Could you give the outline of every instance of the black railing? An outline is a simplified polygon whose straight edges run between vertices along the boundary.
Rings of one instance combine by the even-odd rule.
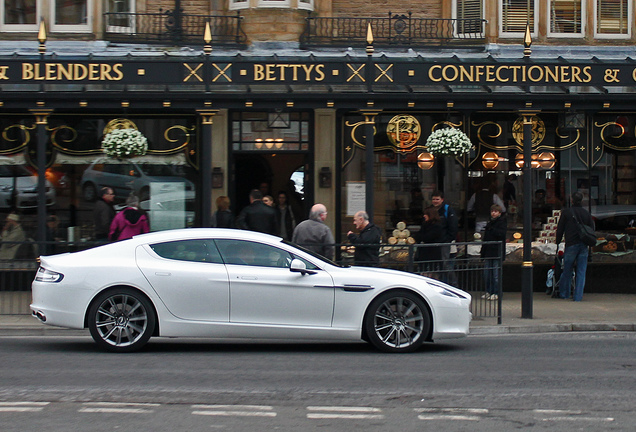
[[[366,46],[368,25],[371,24],[374,46],[413,46],[468,45],[473,46],[485,43],[485,28],[486,20],[478,19],[449,19],[413,18],[410,13],[406,15],[393,14],[389,13],[387,17],[352,18],[348,17],[307,17],[305,29],[300,42],[302,48],[325,46]]]
[[[238,14],[230,16],[212,15],[194,15],[171,11],[165,11],[156,13],[104,13],[104,39],[113,42],[138,43],[169,43],[177,46],[184,45],[204,45],[204,34],[206,22],[210,22],[211,38],[211,45],[218,45],[241,46],[245,45],[247,38],[241,27],[242,17]]]

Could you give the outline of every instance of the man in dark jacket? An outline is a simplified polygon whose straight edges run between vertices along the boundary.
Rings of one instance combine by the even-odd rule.
[[[557,226],[556,239],[557,247],[560,243],[564,236],[565,238],[564,263],[563,270],[559,283],[559,294],[562,299],[570,299],[570,289],[574,263],[576,262],[576,280],[573,301],[582,301],[589,250],[580,238],[578,224],[579,223],[595,228],[594,222],[589,212],[581,206],[583,195],[579,192],[572,194],[572,207],[563,209]]]
[[[94,222],[94,237],[96,241],[104,243],[108,241],[111,222],[114,218],[116,213],[113,207],[113,204],[115,196],[113,189],[108,187],[103,187],[100,191],[100,198],[96,201],[93,212]]]
[[[487,223],[484,232],[483,242],[499,242],[490,244],[483,244],[481,250],[481,256],[484,260],[484,279],[487,292],[481,297],[490,300],[499,300],[501,263],[505,257],[505,244],[507,228],[507,221],[506,216],[502,215],[502,209],[499,205],[495,204],[491,206],[490,212],[491,218]]]
[[[444,272],[441,280],[454,286],[457,286],[457,278],[454,271],[455,259],[455,254],[451,255],[451,243],[455,241],[458,233],[458,218],[455,211],[450,205],[445,202],[442,190],[435,190],[430,197],[434,208],[438,211],[443,229],[443,243],[449,243],[449,245],[441,248],[441,258]]]
[[[240,213],[236,221],[237,226],[241,229],[256,231],[273,235],[277,235],[276,210],[262,202],[263,194],[257,189],[250,191],[250,205],[246,206]]]
[[[368,214],[364,211],[358,211],[354,216],[353,223],[360,233],[356,235],[350,230],[347,235],[350,242],[355,245],[354,261],[356,265],[360,265],[375,266],[379,265],[379,245],[381,241],[382,234],[380,228],[370,222]]]

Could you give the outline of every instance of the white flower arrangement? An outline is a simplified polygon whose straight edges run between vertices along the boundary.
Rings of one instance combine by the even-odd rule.
[[[141,156],[145,155],[148,149],[148,145],[147,138],[136,129],[114,129],[105,136],[102,142],[102,148],[108,156],[120,159],[128,157]]]
[[[458,129],[452,128],[444,128],[435,130],[427,139],[426,147],[429,152],[437,156],[460,156],[469,152],[472,147],[472,143],[465,133]]]

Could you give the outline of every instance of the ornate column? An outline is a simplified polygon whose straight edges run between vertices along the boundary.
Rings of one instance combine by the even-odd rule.
[[[211,227],[212,205],[212,133],[213,117],[220,110],[203,109],[197,111],[201,118],[202,130],[200,159],[201,197],[201,227]]]
[[[522,291],[521,318],[533,319],[533,266],[531,250],[532,234],[532,198],[533,194],[532,173],[531,159],[532,153],[532,133],[533,123],[532,119],[537,113],[537,111],[519,111],[523,119],[523,153],[524,157],[523,172],[523,194],[524,198],[523,213],[523,259],[521,277],[522,275]]]
[[[38,244],[40,256],[46,254],[49,248],[46,244],[46,219],[47,215],[46,204],[46,147],[48,140],[47,132],[48,116],[54,111],[51,109],[34,109],[30,110],[36,119],[37,133],[37,160],[38,183],[37,187],[38,193],[37,218],[37,223],[36,240]]]

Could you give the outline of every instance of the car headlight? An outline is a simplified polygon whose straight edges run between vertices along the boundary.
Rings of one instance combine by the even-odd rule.
[[[37,272],[35,279],[36,281],[54,283],[60,282],[63,279],[64,275],[60,273],[52,271],[42,267],[40,267]]]
[[[439,286],[433,286],[433,287],[439,294],[453,298],[460,298],[457,294]]]

